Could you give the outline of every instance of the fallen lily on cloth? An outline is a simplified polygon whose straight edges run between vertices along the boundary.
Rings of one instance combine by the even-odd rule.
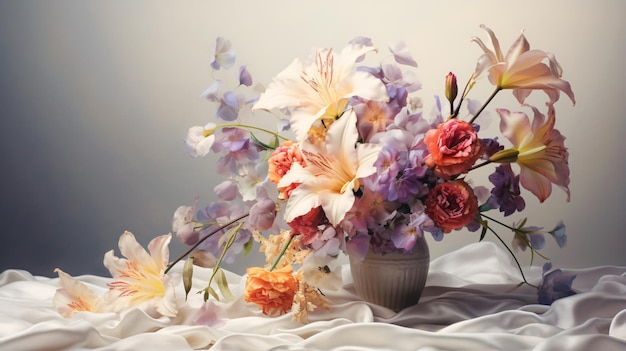
[[[478,241],[491,233],[511,254],[521,274],[521,283],[538,287],[540,303],[571,295],[572,276],[564,276],[559,270],[544,273],[544,282],[536,286],[527,281],[515,252],[528,249],[533,257],[545,244],[545,234],[552,236],[560,247],[566,245],[565,226],[559,222],[553,230],[527,225],[527,218],[510,225],[487,212],[500,212],[503,218],[524,210],[526,190],[543,203],[552,193],[552,184],[562,189],[570,201],[568,155],[563,136],[556,128],[556,104],[562,91],[574,103],[574,95],[554,55],[531,48],[523,33],[504,55],[493,31],[483,26],[491,40],[491,48],[479,38],[472,38],[483,52],[461,91],[453,72],[442,78],[447,105],[436,97],[432,114],[426,115],[418,92],[422,86],[413,70],[418,66],[403,42],[388,44],[389,54],[370,64],[373,55],[381,55],[368,38],[356,38],[340,51],[319,48],[309,62],[296,59],[266,87],[255,85],[246,66],[239,66],[234,87],[218,76],[202,95],[217,106],[214,116],[222,122],[190,127],[186,142],[189,153],[196,158],[212,153],[220,155],[215,170],[226,179],[214,188],[218,200],[200,209],[198,197],[192,206],[180,206],[173,216],[173,232],[190,250],[167,265],[169,236],[156,237],[149,245],[150,255],[126,232],[119,241],[124,260],[107,253],[105,264],[114,276],[107,293],[100,299],[60,270],[61,287],[54,301],[65,316],[75,311],[119,311],[130,306],[140,306],[157,315],[170,316],[177,314],[168,270],[186,257],[182,278],[186,293],[190,292],[194,265],[214,268],[203,294],[205,298],[235,298],[229,288],[220,265],[250,251],[256,241],[267,259],[263,267],[248,267],[244,300],[257,305],[264,314],[274,316],[293,311],[295,320],[306,322],[308,311],[330,307],[322,292],[342,287],[338,256],[345,254],[362,258],[369,250],[383,254],[393,252],[410,253],[417,239],[429,232],[437,242],[462,229],[480,233]],[[500,121],[500,133],[508,147],[496,136],[482,136],[479,121],[490,117],[487,107],[504,90],[510,90],[521,105],[521,112],[499,107],[494,110]],[[212,69],[215,75],[228,73],[237,58],[228,40],[218,37]],[[476,83],[489,81],[495,89],[483,102],[468,98]],[[488,185],[479,185],[470,177],[475,169],[493,166]],[[527,105],[526,98],[535,90],[543,90],[548,97],[544,108]],[[494,224],[514,233],[510,246],[494,229]],[[246,121],[276,120],[276,130]]]

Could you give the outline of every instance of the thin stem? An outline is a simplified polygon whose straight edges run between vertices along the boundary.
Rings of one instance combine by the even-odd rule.
[[[474,122],[474,121],[493,99],[502,88],[497,87],[496,88],[492,93],[487,100],[481,107],[479,110],[473,117],[469,122],[470,124]]]
[[[468,172],[484,166],[489,164],[493,162],[490,160],[485,160],[485,161],[479,164],[475,165],[468,169]]]
[[[463,102],[469,92],[468,88],[470,87],[471,83],[473,80],[473,74],[468,80],[465,85],[462,93],[460,97],[459,103],[454,111],[452,111],[452,103],[451,106],[451,114],[450,118],[456,118],[458,115]]]
[[[240,220],[249,216],[249,213],[246,213],[232,220],[226,224],[221,226],[209,233],[190,248],[184,253],[167,266],[166,271],[165,269],[164,274],[167,274],[175,264],[182,260],[185,257],[191,253],[195,249],[203,242],[218,232],[239,221]]]
[[[513,231],[515,231],[516,228],[513,228],[513,227],[506,224],[491,217],[482,213],[479,215],[487,219],[494,222],[509,229]]]
[[[507,228],[512,231],[517,232],[518,229],[508,225],[489,216],[482,213],[480,215],[485,218]],[[549,260],[549,258],[539,252],[531,245],[529,240],[526,238],[524,238],[528,246],[531,250],[531,254],[532,255],[536,254],[535,253],[545,260]],[[531,257],[531,263],[533,259],[533,258],[531,255]]]
[[[277,133],[264,128],[259,127],[250,125],[240,124],[223,124],[216,126],[219,127],[236,127],[250,129],[258,130],[275,136],[283,140],[290,140],[289,138],[281,136],[281,135]]]
[[[273,264],[269,271],[273,271],[274,270],[285,253],[287,249],[291,243],[293,239],[294,235],[290,235],[289,238],[283,247],[281,251],[273,263]]]
[[[523,272],[521,265],[513,252],[509,247],[503,240],[491,227],[487,226],[487,229],[494,234],[507,250],[513,258],[519,270],[523,280],[523,283],[538,289],[538,287],[528,282]]]

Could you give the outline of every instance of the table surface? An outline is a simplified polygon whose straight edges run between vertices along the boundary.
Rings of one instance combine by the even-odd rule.
[[[52,300],[59,283],[58,278],[34,276],[24,270],[7,270],[0,274],[0,350],[185,350],[202,349],[223,350],[466,350],[626,350],[626,267],[606,266],[563,270],[577,275],[573,287],[578,294],[555,301],[551,306],[538,305],[536,290],[528,286],[516,287],[520,276],[508,253],[493,243],[481,241],[432,260],[426,288],[420,302],[397,313],[382,307],[360,301],[352,286],[348,265],[343,265],[344,287],[337,291],[325,292],[332,308],[328,310],[319,309],[309,315],[310,323],[302,324],[293,321],[291,313],[278,317],[265,317],[254,304],[245,304],[242,298],[228,303],[211,300],[205,305],[199,295],[193,293],[175,318],[152,318],[137,307],[120,313],[78,313],[70,318],[63,318],[54,308]],[[76,278],[85,283],[96,293],[103,292],[110,278],[85,275]],[[203,287],[210,273],[208,269],[195,270],[192,292]],[[245,278],[227,271],[228,280],[234,293],[240,293]],[[539,283],[542,273],[541,267],[527,267],[525,273],[530,282]],[[211,312],[198,321],[200,307]],[[177,293],[182,302],[184,294],[181,289]]]

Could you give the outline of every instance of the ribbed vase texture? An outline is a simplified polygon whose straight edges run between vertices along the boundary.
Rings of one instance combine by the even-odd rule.
[[[425,286],[430,260],[429,249],[425,240],[421,237],[417,241],[411,254],[390,253],[384,255],[374,253],[370,250],[362,261],[350,256],[350,266],[354,287],[357,293],[363,300],[392,309],[397,312],[409,306],[417,304]]]

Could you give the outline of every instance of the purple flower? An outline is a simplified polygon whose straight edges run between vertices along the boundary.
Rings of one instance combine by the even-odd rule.
[[[548,232],[553,236],[557,243],[560,248],[561,248],[565,247],[567,239],[566,232],[566,228],[563,222],[561,220],[552,231]]]
[[[214,187],[215,194],[217,194],[218,198],[224,201],[231,201],[235,199],[239,194],[236,184],[231,180],[226,180]]]
[[[497,152],[502,150],[505,148],[497,141],[497,137],[494,138],[485,138],[480,140],[482,140],[483,148],[482,147],[483,154],[483,158],[487,159]]]
[[[533,250],[538,250],[542,249],[545,245],[545,239],[544,235],[541,231],[543,227],[530,226],[526,227],[521,227],[525,222],[525,221],[517,228],[516,228],[514,237],[512,243],[513,249],[517,250],[518,249],[525,251],[529,244]]]
[[[409,200],[419,194],[423,187],[421,183],[417,178],[411,169],[406,169],[401,173],[400,177],[391,182],[387,198],[390,201],[395,201],[397,200],[405,203],[411,201]]]
[[[560,269],[556,269],[548,273],[547,273],[552,267],[552,263],[548,262],[543,265],[543,279],[538,290],[538,303],[546,305],[550,305],[558,299],[574,295],[577,293],[572,288],[572,284],[577,275],[573,274],[567,274]]]
[[[378,181],[386,184],[390,183],[399,173],[401,168],[406,162],[407,152],[401,152],[394,148],[385,145],[382,149],[374,165],[378,170]]]
[[[226,202],[220,201],[213,203],[197,212],[196,217],[199,223],[211,224],[201,232],[201,236],[197,237],[200,239],[234,219],[241,216],[243,213],[241,209]],[[228,232],[228,229],[222,229],[201,243],[197,249],[208,252],[215,257],[220,257],[224,249],[222,237]],[[250,240],[251,236],[250,230],[243,228],[238,232],[233,245],[229,248],[224,257],[225,262],[232,263],[238,254],[243,251],[244,244]],[[190,246],[196,243],[185,242]]]
[[[248,86],[248,87],[252,85],[253,80],[251,75],[247,69],[248,68],[244,65],[239,67],[239,83],[242,85]]]
[[[499,206],[500,212],[503,212],[506,217],[512,214],[516,211],[522,211],[525,207],[525,200],[520,196],[519,177],[514,174],[509,164],[502,164],[496,168],[495,172],[490,175],[489,178],[494,187],[491,191],[491,196]]]
[[[388,47],[394,56],[395,61],[401,64],[408,65],[413,67],[417,67],[417,62],[413,58],[406,46],[406,44],[402,41],[396,41],[398,42],[389,43]]]
[[[216,112],[216,116],[226,121],[233,121],[238,118],[239,110],[239,99],[237,95],[231,91],[227,91],[220,100],[220,104]]]
[[[276,204],[271,198],[265,197],[257,200],[250,210],[248,223],[256,230],[268,230],[274,225],[274,221],[276,217]]]
[[[412,250],[417,239],[423,237],[423,227],[432,227],[434,224],[430,218],[426,214],[422,213],[418,214],[412,213],[409,218],[409,223],[402,222],[398,225],[394,227],[391,235],[391,239],[396,247],[408,251]]]

